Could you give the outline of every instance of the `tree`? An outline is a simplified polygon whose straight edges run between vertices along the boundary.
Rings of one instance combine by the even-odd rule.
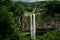
[[[49,18],[54,17],[55,14],[59,14],[60,12],[59,13],[60,7],[60,2],[58,1],[49,1],[43,6],[41,7],[45,10],[43,11],[42,12],[42,16],[44,16],[43,20],[44,19],[46,18],[49,19],[48,15],[49,16],[51,17]]]
[[[14,14],[13,14],[15,18],[17,25],[17,27],[18,25],[21,29],[23,22],[24,11],[22,7],[24,7],[18,2],[14,4],[16,5],[13,6],[13,10]]]
[[[9,12],[7,6],[1,6],[0,9],[1,10],[0,13],[0,40],[20,40],[20,33],[19,29],[16,25],[14,21],[13,12]]]

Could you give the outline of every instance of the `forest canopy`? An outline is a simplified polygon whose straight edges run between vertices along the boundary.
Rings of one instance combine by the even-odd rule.
[[[50,32],[48,32],[44,34],[42,33],[43,34],[42,36],[38,36],[36,37],[37,39],[36,40],[60,40],[60,31],[59,28],[60,28],[60,1],[57,1],[55,0],[55,1],[49,1],[47,2],[47,1],[37,1],[37,2],[32,2],[32,3],[22,2],[22,1],[14,2],[10,0],[0,0],[0,40],[25,40],[26,39],[26,40],[31,40],[30,36],[29,37],[22,36],[23,32],[22,32],[22,26],[24,26],[24,23],[23,22],[30,19],[29,18],[28,19],[24,19],[25,15],[24,14],[27,13],[28,14],[29,12],[32,13],[34,11],[34,12],[36,14],[36,13],[40,13],[41,15],[39,16],[37,15],[37,18],[36,19],[38,20],[37,22],[41,21],[40,24],[39,23],[36,24],[41,25],[42,24],[44,27],[45,25],[49,26],[49,25],[54,29],[50,29],[55,31],[53,31],[51,33]],[[30,25],[28,23],[29,21],[27,22],[28,26]],[[58,27],[54,25],[58,25]],[[46,31],[45,29],[42,30]],[[26,22],[25,23],[26,24]],[[57,29],[55,30],[55,29]],[[39,31],[40,32],[40,30]],[[27,17],[26,17],[27,18]],[[40,19],[39,18],[40,18]],[[25,25],[26,26],[26,25]],[[49,29],[48,29],[49,30]],[[25,31],[25,30],[24,31]],[[25,37],[25,38],[24,37]]]

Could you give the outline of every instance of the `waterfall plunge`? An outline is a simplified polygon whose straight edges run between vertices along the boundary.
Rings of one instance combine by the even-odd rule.
[[[30,14],[30,24],[31,28],[30,26],[31,34],[31,38],[34,38],[35,40],[36,33],[36,29],[35,18],[35,14]]]

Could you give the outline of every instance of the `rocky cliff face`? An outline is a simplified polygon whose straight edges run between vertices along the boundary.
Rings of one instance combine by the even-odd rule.
[[[60,20],[59,22],[60,18],[59,20],[59,15],[55,14],[55,17],[51,18],[47,21],[45,22],[42,20],[40,15],[36,15],[36,28],[41,28],[39,27],[47,28],[51,28],[55,29],[60,28]],[[24,16],[23,20],[22,31],[30,30],[30,17],[28,16]]]

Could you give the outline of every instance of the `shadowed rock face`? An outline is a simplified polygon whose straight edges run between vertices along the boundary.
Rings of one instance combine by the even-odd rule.
[[[60,18],[59,18],[60,15],[56,16],[57,14],[55,14],[55,17],[52,18],[50,18],[51,19],[45,22],[42,20],[40,15],[36,15],[36,28],[37,28],[37,33],[39,31],[41,32],[41,31],[43,32],[43,31],[48,32],[49,31],[49,32],[54,30],[60,28],[60,21],[59,20],[60,20]],[[27,31],[30,30],[30,17],[29,16],[24,16],[23,20],[22,31]],[[38,28],[40,28],[38,29]],[[44,30],[42,31],[42,30]],[[41,29],[42,28],[42,29]]]
[[[23,19],[23,23],[22,28],[23,31],[28,30],[30,30],[30,18],[28,13],[28,16],[26,16],[26,13]],[[39,20],[41,20],[39,15],[41,15],[39,14],[37,15],[36,16],[36,26],[39,27],[41,26],[40,22],[41,23]],[[38,16],[38,17],[37,18],[37,16]],[[39,18],[40,19],[38,19],[38,18]]]

